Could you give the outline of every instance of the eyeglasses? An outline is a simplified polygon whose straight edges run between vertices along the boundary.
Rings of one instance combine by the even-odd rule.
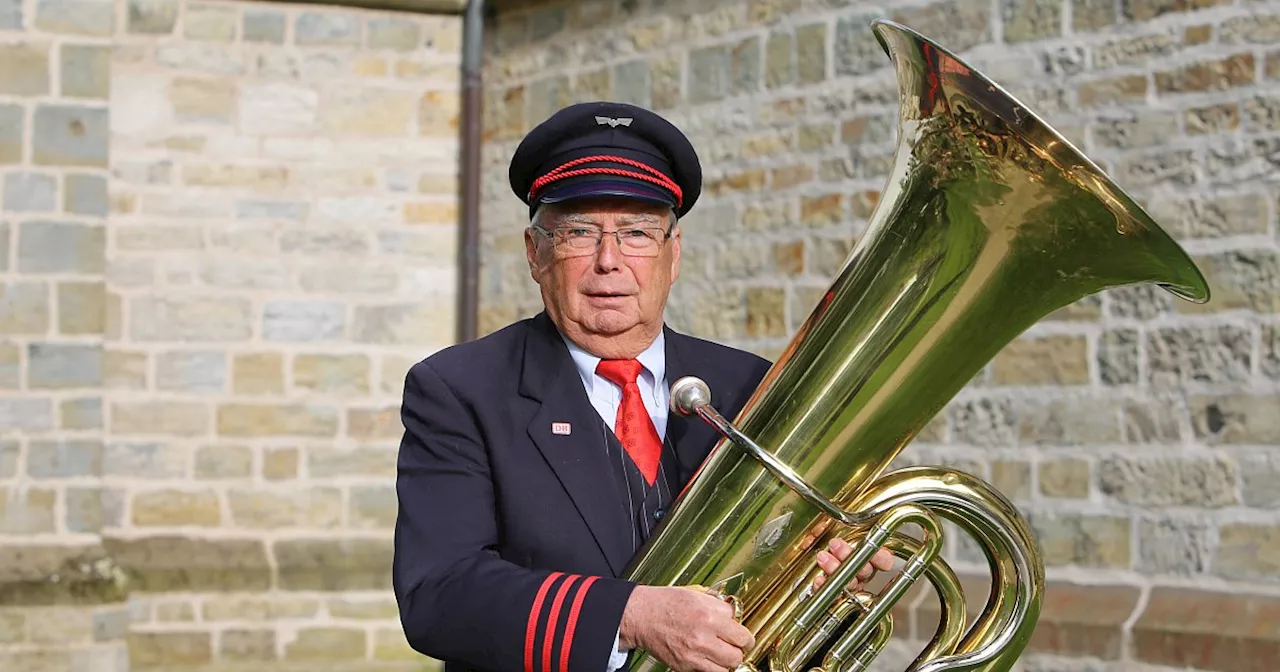
[[[671,231],[657,227],[624,227],[608,233],[597,227],[587,226],[557,227],[553,232],[535,225],[531,227],[552,239],[558,254],[565,257],[587,256],[595,254],[604,236],[611,235],[615,237],[622,254],[635,257],[654,257],[658,255],[663,245],[671,236]]]

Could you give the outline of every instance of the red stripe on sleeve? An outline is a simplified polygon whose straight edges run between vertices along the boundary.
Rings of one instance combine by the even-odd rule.
[[[569,589],[582,577],[578,575],[570,575],[560,586],[551,606],[547,621],[547,631],[544,639],[542,657],[542,672],[549,672],[551,668],[552,647],[559,619],[559,613]]]
[[[585,580],[577,592],[568,616],[565,633],[563,638],[564,642],[559,663],[559,672],[568,672],[569,655],[573,644],[573,638],[582,604],[591,585],[599,578],[592,575]]]
[[[526,636],[524,654],[524,672],[533,672],[534,654],[534,637],[539,616],[544,599],[552,583],[564,573],[561,572],[553,572],[545,578],[539,589],[529,613],[526,629]]]

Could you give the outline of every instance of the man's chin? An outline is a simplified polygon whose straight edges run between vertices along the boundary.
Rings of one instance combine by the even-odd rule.
[[[638,323],[636,316],[627,311],[607,309],[596,312],[583,322],[583,326],[591,333],[601,335],[611,335],[624,333],[635,327]]]

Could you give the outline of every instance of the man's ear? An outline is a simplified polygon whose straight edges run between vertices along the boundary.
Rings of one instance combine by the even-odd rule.
[[[673,225],[672,236],[670,243],[672,247],[672,256],[671,281],[673,282],[679,277],[681,250],[681,228],[677,225]]]
[[[538,253],[536,236],[539,234],[531,227],[527,227],[524,232],[524,239],[526,250],[526,256],[531,278],[536,282],[540,284],[541,268],[537,258]]]

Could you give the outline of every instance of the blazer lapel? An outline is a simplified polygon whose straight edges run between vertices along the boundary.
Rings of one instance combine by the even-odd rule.
[[[681,416],[673,410],[668,414],[667,435],[674,450],[680,469],[680,482],[682,486],[695,474],[720,436],[700,418]],[[690,375],[700,376],[706,381],[705,374],[700,374],[689,365],[691,358],[684,348],[684,336],[664,326],[666,366],[666,383],[668,387],[682,377]],[[714,389],[712,393],[714,404]]]
[[[591,405],[567,349],[549,317],[543,313],[532,319],[532,327],[526,339],[524,366],[521,379],[521,394],[541,403],[527,427],[529,437],[563,484],[616,576],[624,570],[632,554],[630,522],[622,505],[622,493],[618,492],[611,475],[600,418]]]

